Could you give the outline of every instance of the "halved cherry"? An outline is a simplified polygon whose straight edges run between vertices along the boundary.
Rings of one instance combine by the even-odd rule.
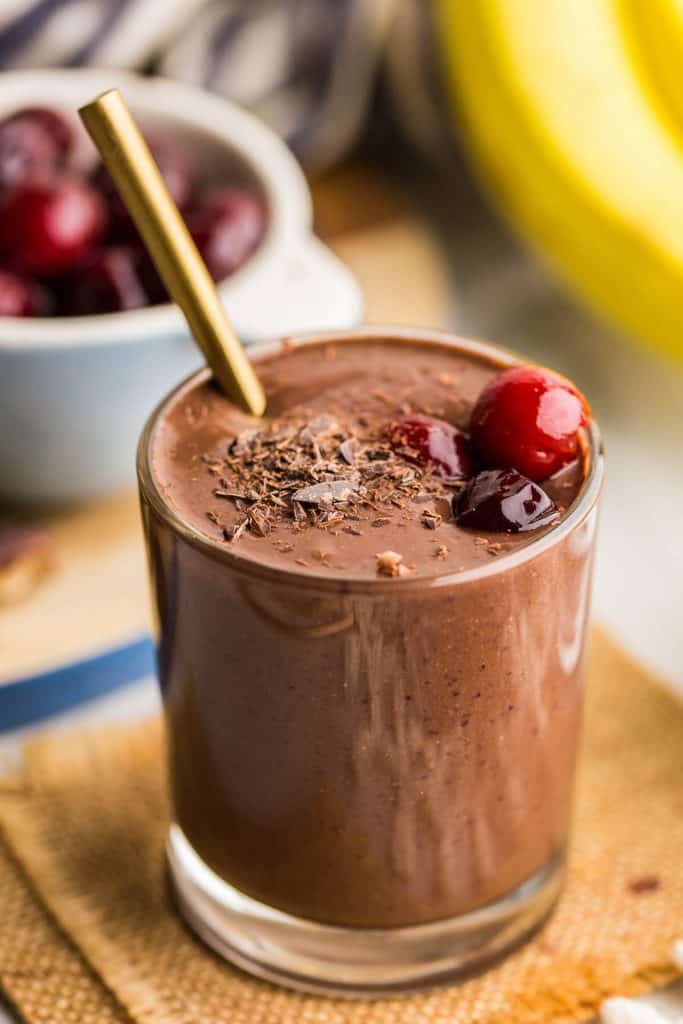
[[[556,521],[559,515],[557,507],[552,499],[539,484],[530,480],[514,468],[485,470],[469,480],[459,500],[455,517],[457,525],[484,532],[497,532],[518,533],[536,529]]]
[[[473,471],[473,461],[468,440],[460,431],[448,422],[429,416],[417,413],[404,416],[390,424],[388,430],[389,441],[393,450],[415,464],[432,467],[436,475],[448,480],[462,480],[470,476]]]
[[[473,445],[484,464],[494,467],[514,467],[531,480],[542,481],[577,456],[578,430],[587,425],[591,413],[586,399],[569,380],[549,370],[534,366],[519,366],[506,370],[493,379],[482,391],[471,414],[470,432]]]

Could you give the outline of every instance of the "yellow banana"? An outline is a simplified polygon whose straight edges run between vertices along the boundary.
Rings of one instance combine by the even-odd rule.
[[[674,121],[674,131],[680,130],[683,120],[683,0],[621,0],[625,25],[630,28],[632,45],[640,54],[643,64],[643,70],[668,115]]]
[[[449,71],[470,150],[503,210],[551,262],[595,307],[638,335],[683,358],[683,133],[678,133],[678,119],[663,109],[643,71],[643,52],[636,53],[625,10],[626,0],[436,0]]]

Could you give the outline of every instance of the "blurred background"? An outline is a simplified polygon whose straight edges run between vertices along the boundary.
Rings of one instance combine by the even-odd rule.
[[[298,327],[347,326],[360,319],[439,326],[502,343],[568,374],[589,397],[604,433],[608,459],[595,602],[597,615],[635,656],[683,690],[683,542],[683,77],[683,3],[675,0],[371,0],[4,0],[0,6],[0,116],[6,121],[28,106],[63,110],[76,137],[75,108],[106,86],[119,86],[160,147],[173,150],[166,166],[182,193],[186,174],[195,190],[184,211],[244,336],[253,341]],[[44,230],[33,197],[17,199],[48,144],[24,124],[0,135],[0,305],[8,315],[0,321],[0,485],[4,527],[0,537],[0,687],[13,693],[5,721],[20,726],[59,667],[128,645],[125,679],[109,660],[110,684],[142,677],[149,666],[144,575],[132,482],[132,437],[164,390],[192,368],[190,349],[116,210],[82,137],[51,161],[106,199],[106,232],[93,213],[88,249],[45,268],[26,247],[27,234]],[[247,110],[289,146],[303,167],[313,200],[313,226],[324,247],[310,241],[306,189],[282,152],[228,104]],[[131,72],[205,90],[206,98],[158,81],[153,96],[125,75]],[[119,446],[130,481],[98,476]],[[111,435],[86,427],[108,407],[118,427]],[[79,463],[79,437],[100,447],[94,468]],[[95,688],[82,676],[74,698],[107,690],[99,661]],[[108,381],[106,397],[91,405],[95,379]],[[68,78],[78,68],[108,69],[95,78]],[[44,68],[64,69],[62,80],[41,77]],[[66,706],[48,699],[43,713]],[[18,680],[35,686],[19,694]],[[187,170],[188,151],[199,170]]]

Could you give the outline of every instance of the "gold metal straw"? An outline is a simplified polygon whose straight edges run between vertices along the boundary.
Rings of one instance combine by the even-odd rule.
[[[219,385],[226,395],[254,415],[262,416],[267,402],[262,387],[244,350],[228,321],[211,277],[165,184],[138,127],[118,90],[112,88],[81,108],[79,113],[119,191],[171,296],[182,310],[194,338],[204,355]]]

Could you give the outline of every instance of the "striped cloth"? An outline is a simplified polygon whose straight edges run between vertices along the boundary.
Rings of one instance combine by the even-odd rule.
[[[391,110],[392,119],[412,142],[430,154],[441,153],[448,143],[448,126],[427,0],[2,0],[0,7],[0,69],[82,65],[148,69],[216,91],[254,111],[286,139],[307,166],[321,169],[346,153],[366,127],[371,112]]]

